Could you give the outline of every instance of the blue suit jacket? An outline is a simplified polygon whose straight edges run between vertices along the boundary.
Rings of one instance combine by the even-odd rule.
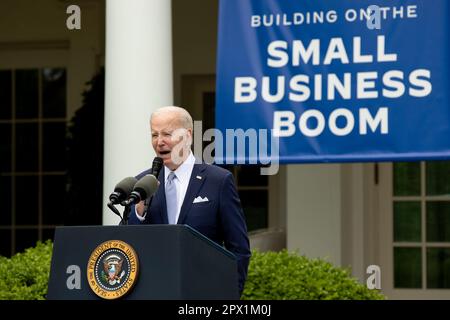
[[[247,273],[249,261],[251,255],[245,220],[243,212],[232,174],[225,169],[212,165],[195,163],[177,223],[189,225],[207,237],[233,253],[237,258],[239,281],[239,291],[242,292]],[[164,171],[164,166],[159,175],[160,186],[155,194],[147,211],[146,219],[142,222],[137,218],[133,206],[129,219],[129,224],[168,224],[165,192]],[[209,202],[192,203],[197,196],[207,197]],[[137,180],[151,172],[147,170],[138,175]]]

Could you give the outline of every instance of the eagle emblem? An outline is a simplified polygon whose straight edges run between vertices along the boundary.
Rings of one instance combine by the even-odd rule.
[[[93,293],[101,298],[110,300],[117,299],[125,295],[133,288],[138,276],[139,265],[138,256],[132,247],[128,244],[120,240],[108,240],[98,245],[91,253],[87,266],[87,280]]]
[[[123,260],[118,255],[112,254],[108,256],[103,260],[103,269],[101,273],[102,275],[101,277],[103,281],[108,283],[110,285],[114,285],[121,282],[122,277],[125,275],[125,271],[122,271],[122,266]]]

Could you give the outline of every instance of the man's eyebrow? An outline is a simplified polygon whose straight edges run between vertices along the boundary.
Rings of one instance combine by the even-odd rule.
[[[159,131],[155,130],[151,130],[151,132],[152,134],[157,133],[171,133],[175,130],[171,129],[163,129]]]

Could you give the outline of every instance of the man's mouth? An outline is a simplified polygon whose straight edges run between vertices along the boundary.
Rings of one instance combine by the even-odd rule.
[[[165,151],[161,151],[158,153],[162,156],[165,156],[171,153],[171,151],[169,150],[163,150]]]

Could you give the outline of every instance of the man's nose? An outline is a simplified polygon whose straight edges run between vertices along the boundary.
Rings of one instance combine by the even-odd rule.
[[[157,145],[160,146],[164,146],[166,144],[165,140],[163,136],[158,136],[157,141]]]

